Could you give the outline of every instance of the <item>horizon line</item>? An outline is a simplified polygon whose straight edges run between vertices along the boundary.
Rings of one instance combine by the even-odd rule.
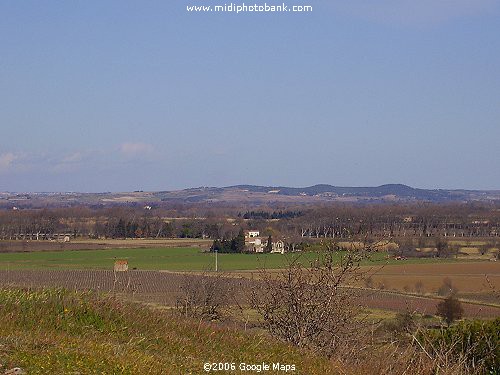
[[[131,193],[153,193],[179,191],[194,189],[220,189],[235,188],[245,186],[249,186],[265,188],[282,188],[305,189],[317,186],[330,186],[334,188],[377,188],[387,186],[404,186],[412,189],[436,191],[477,191],[481,192],[500,191],[500,188],[487,189],[461,188],[440,188],[436,187],[432,188],[426,188],[416,187],[400,183],[388,183],[380,185],[366,185],[362,186],[334,185],[327,183],[321,183],[305,186],[268,185],[253,184],[245,183],[241,183],[239,184],[220,186],[196,186],[173,189],[144,190],[144,189],[112,191],[93,191],[63,190],[27,191],[18,191],[8,190],[0,191],[0,194],[108,194]]]

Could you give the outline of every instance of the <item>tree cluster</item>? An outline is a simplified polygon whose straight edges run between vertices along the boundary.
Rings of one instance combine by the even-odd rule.
[[[244,231],[241,229],[237,236],[229,239],[215,239],[209,251],[215,252],[226,253],[241,253],[245,251],[245,238]]]

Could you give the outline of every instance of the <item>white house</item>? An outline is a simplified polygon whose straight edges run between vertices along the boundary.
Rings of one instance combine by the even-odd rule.
[[[250,231],[245,231],[245,246],[247,250],[259,253],[261,253],[264,251],[264,247],[262,245],[262,239],[259,237],[260,233],[258,230],[248,230]]]
[[[272,243],[272,248],[271,253],[279,253],[284,254],[285,252],[285,248],[284,243],[282,240],[278,240],[278,241]]]
[[[260,237],[260,232],[257,230],[250,230],[245,232],[245,246],[248,251],[258,253],[264,253],[264,252],[268,245],[268,238],[264,238]],[[271,253],[279,253],[284,254],[285,250],[284,242],[281,240],[271,243],[271,249],[272,247]]]
[[[251,238],[258,237],[260,236],[260,232],[257,230],[250,230],[245,232],[245,238]]]

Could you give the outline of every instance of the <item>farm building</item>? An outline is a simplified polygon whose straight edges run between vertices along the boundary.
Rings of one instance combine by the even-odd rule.
[[[260,237],[260,231],[256,230],[245,231],[245,247],[248,252],[263,253],[268,246],[268,238]],[[272,247],[271,253],[279,253],[283,254],[285,251],[284,241],[279,240],[271,243],[271,249]]]
[[[116,260],[114,264],[114,271],[117,272],[121,272],[128,271],[128,261],[126,260]]]
[[[283,254],[285,253],[285,249],[284,242],[285,241],[279,240],[272,243],[272,249],[271,253],[279,253]]]
[[[260,236],[260,232],[257,230],[248,230],[250,231],[245,231],[245,239],[249,238],[253,238],[258,237]]]

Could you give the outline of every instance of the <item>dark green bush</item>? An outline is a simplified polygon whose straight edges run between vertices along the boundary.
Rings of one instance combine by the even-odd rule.
[[[424,344],[429,352],[437,354],[437,351],[449,350],[454,356],[466,358],[468,365],[479,370],[485,374],[498,374],[500,367],[500,317],[490,321],[470,320],[461,322],[448,328],[427,330],[419,335],[419,341]]]

